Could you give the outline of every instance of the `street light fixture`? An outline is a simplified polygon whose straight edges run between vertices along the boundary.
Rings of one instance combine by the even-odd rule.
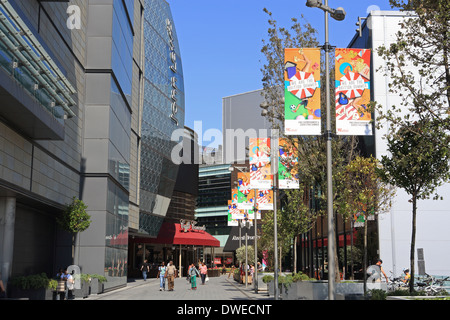
[[[306,6],[311,7],[316,7],[321,9],[324,11],[329,13],[332,18],[338,21],[341,21],[345,19],[346,14],[345,10],[341,7],[339,7],[335,9],[328,7],[327,0],[325,1],[325,5],[323,4],[321,0],[307,0],[306,5]]]
[[[334,9],[328,7],[328,0],[326,0],[324,5],[321,0],[306,0],[306,6],[319,8],[325,12],[325,43],[323,47],[326,54],[326,72],[326,115],[327,113],[326,124],[327,152],[327,212],[328,218],[327,222],[328,226],[328,249],[328,300],[335,300],[334,284],[335,278],[335,259],[334,255],[335,247],[334,238],[335,240],[333,207],[332,164],[331,142],[332,140],[330,111],[330,90],[329,67],[329,53],[331,50],[329,43],[328,18],[328,13],[334,19],[338,21],[344,20],[346,14],[344,9],[341,7]]]

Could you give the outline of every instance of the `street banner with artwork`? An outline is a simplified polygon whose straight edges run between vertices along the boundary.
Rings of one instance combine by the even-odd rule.
[[[230,200],[228,200],[228,221],[227,226],[237,226],[239,225],[239,221],[237,219],[233,219],[233,208],[232,201]]]
[[[273,210],[273,190],[263,189],[265,190],[261,190],[257,191],[257,206],[258,210]]]
[[[298,48],[287,48],[285,51],[285,67],[284,71],[285,91],[285,135],[321,135],[321,115],[320,92],[320,48],[310,48],[306,49]]]
[[[279,138],[279,159],[278,163],[279,167],[278,173],[279,189],[298,189],[299,187],[298,163],[298,139],[291,139]]]
[[[254,208],[255,198],[255,190],[251,189],[250,186],[250,173],[248,172],[238,172],[238,208],[244,210],[250,210]]]
[[[344,49],[335,49],[335,94],[336,116],[336,131],[337,135],[358,135],[365,136],[372,135],[371,113],[368,109],[368,105],[370,101],[370,80],[371,50],[367,49],[362,49],[346,48]]]
[[[254,210],[246,210],[247,218],[251,220],[252,222],[255,219]],[[260,220],[261,218],[261,211],[259,210],[257,210],[257,220]]]
[[[270,138],[249,138],[249,153],[250,175],[250,189],[271,189],[272,185],[271,163],[270,158]]]
[[[237,220],[246,218],[245,217],[245,215],[244,210],[239,209],[238,207],[238,203],[239,193],[238,189],[232,189],[232,193],[231,208],[230,207],[231,213],[231,218]]]

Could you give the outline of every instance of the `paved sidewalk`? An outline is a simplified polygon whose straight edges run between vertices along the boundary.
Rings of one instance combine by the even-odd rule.
[[[216,277],[212,277],[202,286],[200,278],[197,278],[197,290],[191,290],[190,285],[185,278],[179,278],[175,279],[174,291],[159,291],[159,279],[152,278],[145,281],[142,279],[135,279],[129,282],[126,287],[118,289],[98,295],[91,295],[83,300],[273,300],[273,297],[269,297],[266,291],[261,291],[256,294],[252,285],[248,285],[247,288],[243,284],[239,284],[227,275]]]

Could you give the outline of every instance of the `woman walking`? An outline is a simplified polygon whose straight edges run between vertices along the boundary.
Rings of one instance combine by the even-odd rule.
[[[194,263],[192,263],[189,269],[190,280],[191,284],[191,290],[195,290],[197,289],[196,284],[196,279],[197,275],[200,275],[199,272],[195,266]]]
[[[201,275],[202,285],[206,284],[205,283],[205,281],[207,274],[207,267],[204,262],[203,264],[202,262],[201,268],[200,266],[200,271]]]
[[[160,291],[164,290],[165,292],[165,279],[166,267],[164,262],[164,260],[158,268],[158,270],[157,279],[159,276],[160,282]]]

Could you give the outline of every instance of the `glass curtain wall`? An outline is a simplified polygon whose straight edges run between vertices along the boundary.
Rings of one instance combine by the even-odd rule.
[[[170,157],[175,143],[170,140],[174,130],[184,128],[185,115],[184,96],[184,84],[182,66],[179,47],[176,32],[169,5],[165,0],[147,0],[144,5],[144,42],[145,50],[144,99],[142,123],[141,146],[141,173],[139,232],[153,237],[157,236],[167,211],[175,184],[178,171],[178,166],[173,163]]]

